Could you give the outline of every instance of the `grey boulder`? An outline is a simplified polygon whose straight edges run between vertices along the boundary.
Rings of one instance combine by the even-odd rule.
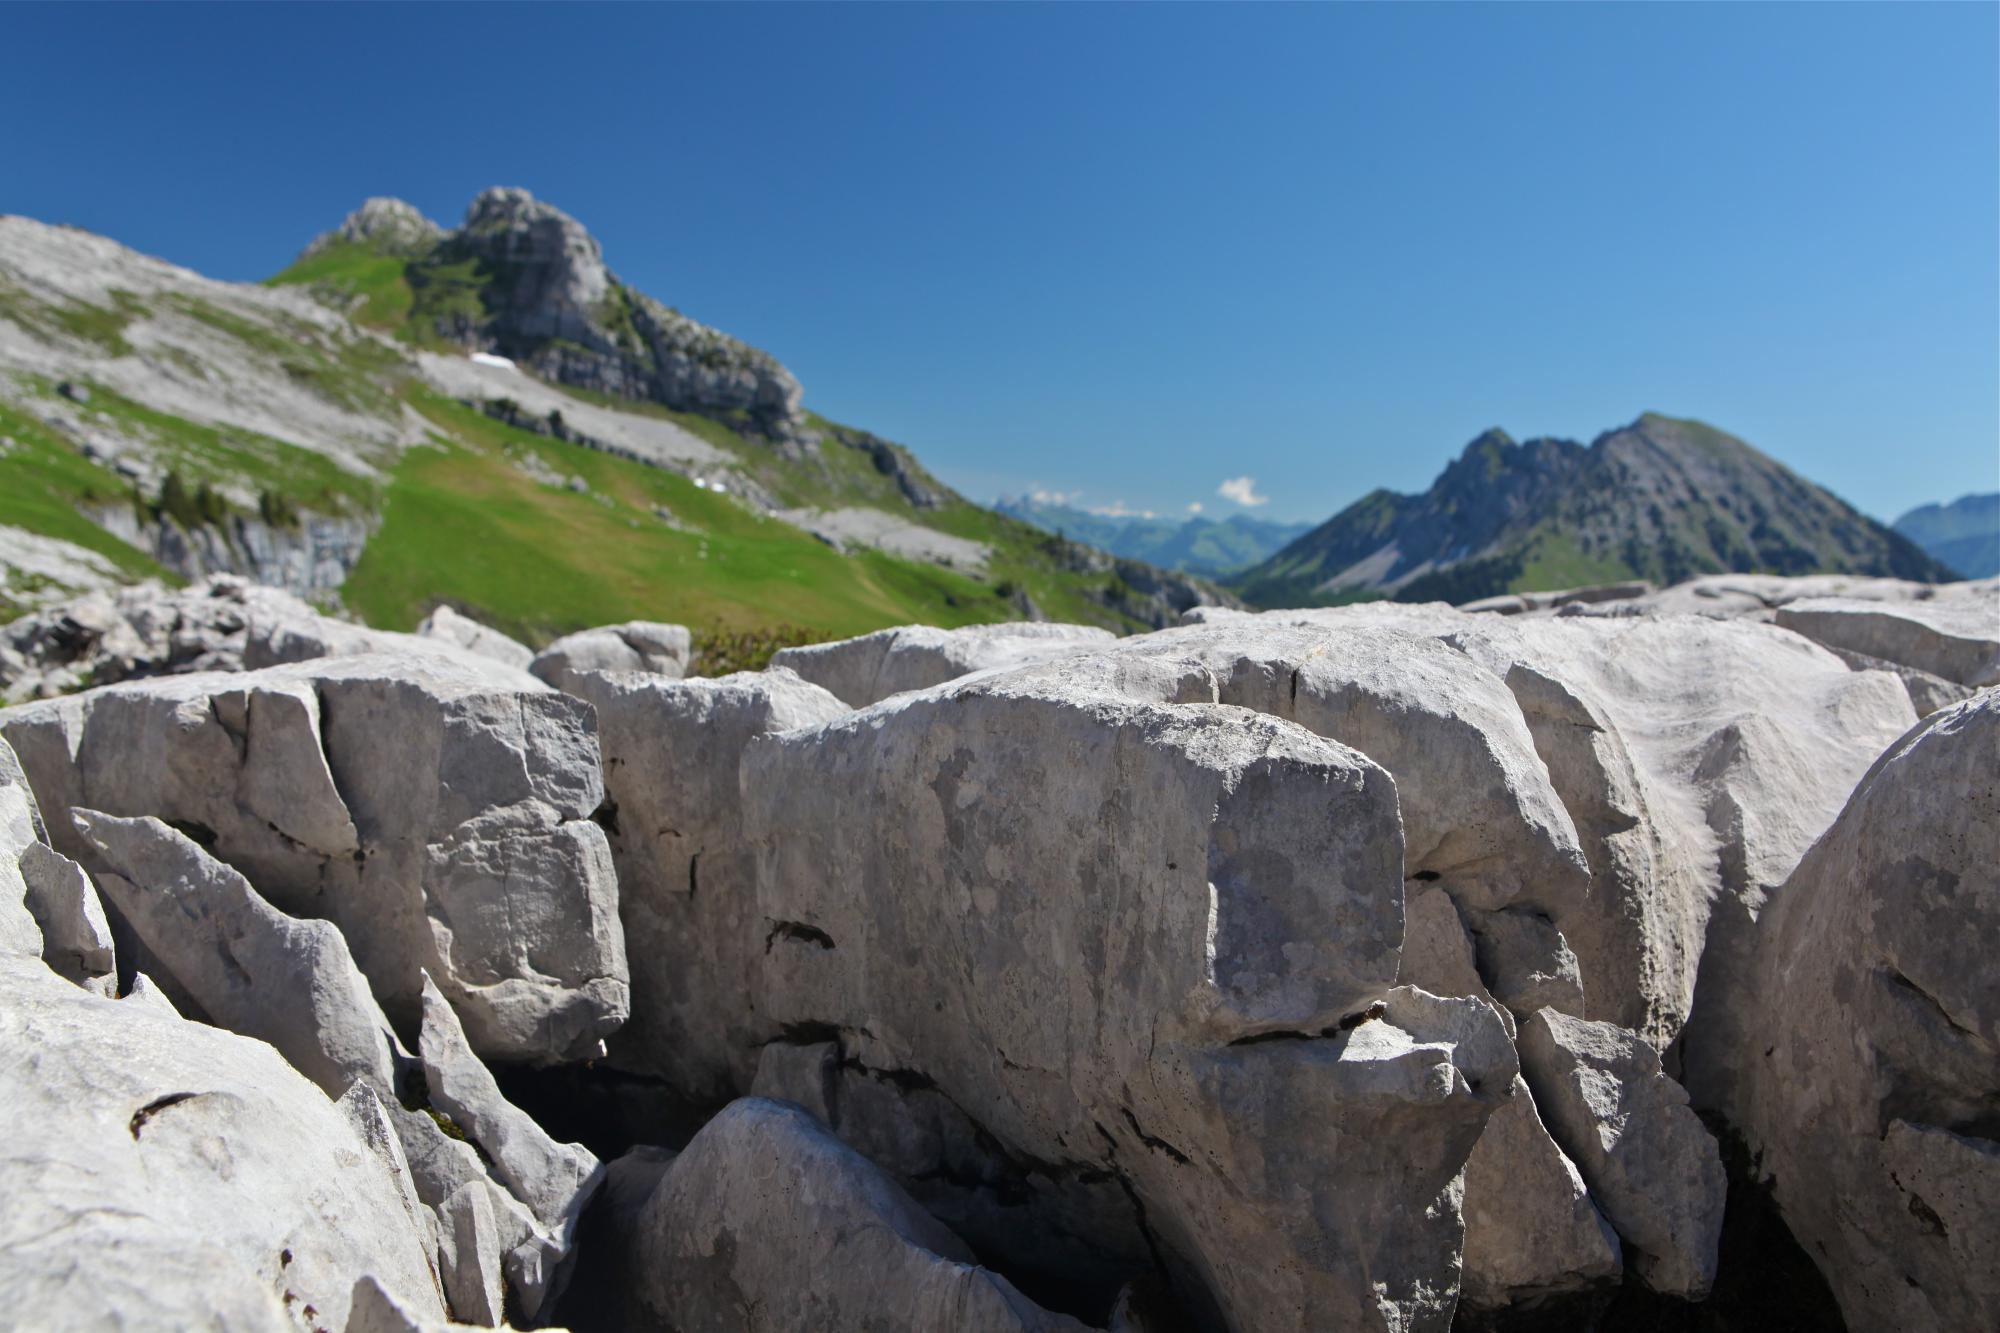
[[[712,1120],[667,1167],[641,1214],[635,1248],[641,1259],[640,1299],[658,1326],[690,1333],[786,1333],[793,1329],[964,1330],[968,1333],[1053,1333],[1086,1327],[1074,1319],[1042,1310],[1000,1276],[976,1265],[970,1250],[884,1175],[798,1107],[757,1098],[733,1102]]]
[[[557,688],[569,688],[576,677],[586,672],[640,672],[677,679],[685,674],[691,655],[691,634],[685,626],[652,622],[637,621],[581,631],[555,640],[533,658],[528,670],[539,679]]]
[[[837,698],[781,668],[714,679],[670,680],[654,676],[585,674],[569,687],[596,707],[607,797],[617,815],[606,823],[620,889],[619,906],[632,973],[632,1018],[611,1040],[613,1059],[620,1067],[664,1078],[689,1099],[718,1105],[749,1090],[759,1043],[769,1038],[771,1025],[760,1016],[758,979],[771,930],[758,906],[754,850],[744,832],[737,773],[743,750],[755,736],[828,722],[848,710]]]
[[[592,1054],[625,1017],[629,999],[614,870],[602,830],[591,819],[603,797],[593,715],[586,704],[531,682],[531,690],[493,684],[495,663],[471,670],[434,656],[328,658],[240,674],[161,677],[0,710],[0,727],[48,809],[82,807],[120,816],[149,815],[199,834],[211,854],[244,874],[279,911],[336,924],[382,1007],[408,1037],[417,1029],[421,973],[428,970],[459,1004],[477,1050],[504,1060],[551,1061]],[[93,870],[103,863],[73,830],[52,828],[55,846]]]
[[[1459,1258],[1458,1175],[1489,1112],[1510,1090],[1517,1065],[1500,1018],[1485,1004],[1394,988],[1403,927],[1402,834],[1389,775],[1353,751],[1281,719],[1214,703],[1215,677],[1200,663],[1103,651],[901,695],[818,727],[760,736],[746,748],[740,777],[770,946],[762,969],[766,1015],[782,1028],[839,1040],[845,1061],[898,1082],[930,1085],[1011,1155],[1128,1187],[1154,1244],[1175,1259],[1187,1293],[1239,1328],[1441,1328],[1449,1323]],[[973,1243],[1019,1244],[1022,1219]]]
[[[95,993],[115,997],[117,986],[115,944],[96,887],[80,865],[38,840],[27,845],[19,855],[18,866],[26,891],[25,903],[42,935],[41,956],[59,975]]]
[[[516,669],[526,669],[536,655],[530,648],[506,635],[456,611],[448,605],[440,605],[417,626],[416,638],[441,641]]]
[[[425,1237],[413,1223],[393,1173],[335,1104],[265,1044],[179,1018],[144,1002],[104,999],[68,983],[35,959],[0,958],[0,1097],[7,1128],[0,1158],[0,1301],[41,1330],[217,1327],[268,1331],[345,1326],[355,1274],[369,1272],[424,1319],[443,1318]]]
[[[1885,751],[1827,834],[1804,859],[1766,913],[1751,991],[1754,1045],[1725,1107],[1767,1175],[1787,1223],[1827,1278],[1851,1328],[1946,1330],[2000,1327],[2000,1215],[1993,1203],[2000,1195],[2000,976],[1992,963],[2000,942],[2000,693],[1990,690],[1931,716]]]
[[[1553,1134],[1580,1170],[1596,1200],[1625,1243],[1625,1252],[1639,1276],[1655,1290],[1696,1301],[1706,1296],[1714,1283],[1727,1183],[1716,1142],[1689,1107],[1686,1091],[1662,1072],[1654,1049],[1628,1030],[1543,1009],[1522,1021],[1518,1042],[1523,1071]]]
[[[1108,631],[1093,627],[1057,623],[1013,622],[945,630],[926,626],[902,626],[840,641],[779,650],[770,665],[792,670],[806,680],[829,691],[851,707],[861,708],[897,693],[926,688],[978,671],[1026,665],[1108,645],[1114,638]]]
[[[1776,610],[1775,622],[1833,648],[1913,667],[1951,682],[1976,688],[2000,683],[2000,578],[1945,586],[1928,599],[1892,602],[1833,597],[1796,600]]]
[[[336,1099],[358,1080],[393,1102],[397,1096],[397,1049],[389,1024],[357,968],[338,928],[328,921],[295,919],[274,909],[239,872],[211,857],[187,837],[150,817],[122,819],[76,808],[72,820],[106,867],[100,878],[110,900],[201,1015],[219,1027],[270,1042],[292,1066]]]

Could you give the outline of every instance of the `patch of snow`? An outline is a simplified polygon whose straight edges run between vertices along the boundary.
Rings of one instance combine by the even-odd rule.
[[[514,360],[493,354],[482,352],[472,352],[469,358],[475,364],[519,372]]]

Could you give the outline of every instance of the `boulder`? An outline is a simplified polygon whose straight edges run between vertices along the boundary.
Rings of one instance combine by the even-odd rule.
[[[1122,1181],[1139,1224],[1183,1281],[1186,1298],[1239,1328],[1416,1328],[1448,1325],[1459,1253],[1458,1175],[1488,1113],[1509,1091],[1517,1065],[1499,1017],[1485,1004],[1394,988],[1403,925],[1401,831],[1389,775],[1353,751],[1283,720],[1211,702],[1215,682],[1199,664],[1106,652],[1003,672],[896,698],[818,726],[753,739],[740,769],[746,826],[757,848],[759,906],[771,930],[763,974],[766,1013],[781,1029],[839,1039],[847,1063],[949,1100],[1004,1152],[1049,1170]],[[1002,1254],[1019,1235],[973,1238]]]
[[[121,589],[96,591],[22,617],[0,629],[0,702],[56,697],[90,687],[162,675],[245,670],[327,656],[395,652],[437,655],[469,669],[489,667],[515,689],[538,689],[521,670],[527,659],[501,665],[448,634],[412,635],[378,631],[321,615],[294,594],[229,574],[217,574],[176,590],[151,582]]]
[[[0,1158],[0,1302],[44,1327],[295,1329],[345,1327],[355,1273],[373,1273],[399,1300],[428,1320],[444,1317],[423,1236],[413,1224],[393,1175],[333,1103],[266,1044],[189,1021],[142,1002],[108,1000],[64,981],[37,959],[0,958],[0,1095],[7,1126]]]
[[[2000,944],[2000,778],[2000,692],[1989,691],[1933,715],[1885,750],[1832,827],[1801,862],[1765,913],[1747,1006],[1754,1010],[1739,1039],[1749,1044],[1725,1107],[1771,1184],[1787,1224],[1826,1276],[1851,1328],[1938,1330],[2000,1327],[2000,1216],[1992,1202],[2000,1193],[2000,991],[1992,961]]]
[[[1517,1019],[1546,1006],[1579,1016],[1586,1010],[1579,962],[1559,930],[1546,916],[1526,908],[1489,912],[1469,911],[1469,924],[1475,944],[1478,970],[1498,999]]]
[[[535,656],[533,650],[506,635],[456,611],[448,605],[440,605],[417,626],[416,638],[438,640],[517,669],[526,669]]]
[[[581,631],[555,640],[533,658],[527,669],[536,677],[554,687],[568,689],[582,672],[639,672],[676,679],[684,676],[691,657],[691,634],[685,626],[636,621]]]
[[[1706,1296],[1714,1283],[1727,1183],[1716,1142],[1689,1107],[1687,1093],[1661,1070],[1657,1054],[1636,1033],[1543,1008],[1520,1023],[1519,1052],[1526,1080],[1554,1136],[1575,1163],[1618,1234],[1636,1273],[1653,1289],[1694,1301]]]
[[[100,878],[113,905],[204,1018],[225,1029],[270,1042],[291,1065],[335,1099],[360,1080],[391,1101],[397,1098],[397,1048],[390,1026],[356,966],[338,928],[328,921],[292,918],[269,905],[240,873],[210,856],[186,836],[149,817],[122,819],[79,808],[71,812],[74,823],[106,867]]]
[[[749,1090],[759,1044],[775,1034],[757,1010],[757,978],[771,930],[758,906],[753,851],[744,833],[737,775],[743,749],[755,736],[828,722],[848,710],[838,699],[781,668],[714,679],[670,680],[655,676],[585,674],[569,687],[596,708],[607,798],[616,817],[605,821],[620,888],[619,906],[632,973],[632,1020],[611,1039],[613,1059],[621,1068],[664,1078],[695,1104],[719,1105]]]
[[[30,889],[18,862],[24,853],[38,842],[41,826],[36,799],[28,784],[10,776],[7,767],[14,758],[4,739],[0,739],[0,953],[39,958],[45,950],[44,936],[29,902]]]
[[[947,630],[924,626],[904,626],[840,641],[783,649],[773,656],[771,665],[792,670],[806,680],[829,691],[851,707],[861,708],[897,693],[926,688],[975,672],[1051,660],[1076,652],[1106,646],[1114,639],[1109,631],[1087,626],[1040,622],[1012,622]]]
[[[426,977],[423,1001],[422,1064],[432,1106],[450,1117],[482,1151],[496,1179],[529,1209],[538,1223],[566,1244],[573,1234],[576,1220],[598,1183],[601,1172],[597,1159],[580,1145],[555,1143],[529,1115],[507,1102],[488,1069],[471,1048],[448,1001]]]
[[[59,975],[95,993],[115,998],[117,987],[115,945],[96,887],[81,866],[38,840],[27,845],[20,854],[17,864],[26,889],[26,905],[42,935],[41,956]]]
[[[489,1191],[470,1181],[451,1194],[438,1214],[440,1273],[450,1310],[462,1322],[483,1327],[500,1327],[504,1314],[504,1281],[498,1233]]]
[[[1832,597],[1797,600],[1776,610],[1775,622],[1827,646],[1916,668],[1949,681],[1976,688],[2000,683],[2000,578],[1945,586],[1932,599],[1889,602]]]
[[[1511,1097],[1493,1112],[1467,1162],[1464,1183],[1465,1240],[1460,1299],[1468,1308],[1495,1310],[1553,1295],[1616,1283],[1623,1269],[1618,1237],[1594,1206],[1578,1170],[1547,1133],[1526,1081],[1516,1076]],[[1475,947],[1447,893],[1432,884],[1416,884],[1408,895],[1400,981],[1440,995],[1476,996],[1496,1008],[1513,1033],[1513,1015],[1489,994],[1475,960]]]
[[[1077,1320],[1041,1309],[1001,1277],[977,1265],[970,1250],[883,1174],[797,1106],[747,1098],[728,1105],[667,1168],[640,1215],[636,1249],[642,1257],[640,1299],[658,1325],[696,1333],[777,1333],[802,1328],[951,1329],[974,1332],[1084,1330]]]
[[[380,1004],[408,1039],[416,1032],[421,973],[427,969],[457,1001],[477,1049],[500,1060],[551,1061],[592,1054],[625,1017],[628,998],[614,871],[602,830],[589,819],[603,801],[593,717],[588,705],[556,692],[495,687],[485,669],[469,670],[433,656],[331,658],[241,674],[162,677],[0,710],[0,735],[13,742],[37,794],[49,809],[87,808],[119,816],[149,815],[189,832],[284,914],[336,923]],[[73,830],[54,828],[54,845],[95,871],[104,862]],[[142,954],[132,965],[158,972]]]

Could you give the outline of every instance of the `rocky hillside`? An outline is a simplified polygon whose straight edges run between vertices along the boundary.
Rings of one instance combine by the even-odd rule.
[[[1386,1330],[1962,1330],[2000,1327],[1995,949],[2000,947],[2000,585],[1758,577],[1678,586],[1616,613],[1496,615],[1389,603],[1256,614],[1210,607],[1179,628],[1119,638],[1074,625],[905,628],[789,651],[769,670],[687,680],[684,627],[622,624],[580,632],[539,653],[450,613],[408,636],[352,627],[242,579],[84,597],[16,623],[3,645],[45,696],[0,709],[0,1205],[8,1320],[24,1328],[716,1330],[876,1329],[891,1333],[1382,1333]]]
[[[1311,524],[1275,522],[1240,513],[1219,521],[1198,515],[1182,520],[1146,515],[1096,513],[1070,505],[1025,495],[998,500],[995,511],[1121,556],[1163,568],[1209,577],[1221,577],[1258,563],[1311,529]]]
[[[371,200],[267,286],[218,283],[80,231],[0,216],[0,616],[82,588],[232,571],[335,605],[375,626],[407,631],[438,605],[455,606],[537,644],[584,625],[637,618],[689,623],[723,663],[776,646],[915,621],[948,625],[1050,617],[1125,630],[1166,623],[1218,593],[1193,581],[1080,547],[971,504],[932,477],[906,448],[805,410],[795,381],[774,358],[685,318],[617,282],[581,225],[520,191],[492,190],[475,200],[459,230],[443,231],[404,204]]]
[[[1949,504],[1929,504],[1911,510],[1895,521],[1894,530],[1916,543],[1935,559],[1967,578],[1980,579],[2000,574],[2000,492],[1964,496]]]
[[[1700,423],[1650,413],[1585,445],[1543,437],[1517,443],[1499,429],[1480,435],[1421,496],[1376,490],[1230,583],[1253,605],[1278,606],[1324,604],[1370,596],[1461,602],[1506,592],[1559,588],[1637,578],[1665,584],[1710,572],[1841,572],[1935,581],[1955,574],[1906,540],[1737,438]]]

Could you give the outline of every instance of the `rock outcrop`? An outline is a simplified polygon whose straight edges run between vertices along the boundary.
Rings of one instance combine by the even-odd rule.
[[[977,1265],[971,1251],[881,1172],[795,1105],[746,1098],[718,1114],[668,1166],[638,1220],[640,1299],[658,1325],[698,1333],[778,1333],[801,1328],[955,1329],[975,1333],[1081,1333],[1085,1324],[1039,1308],[1007,1280]]]
[[[1025,665],[1108,645],[1114,637],[1107,631],[1088,626],[1027,622],[974,626],[947,631],[925,626],[904,626],[840,641],[779,650],[770,664],[790,670],[856,708],[865,707],[895,694],[937,685],[977,671]]]
[[[1654,1289],[1695,1300],[1705,1296],[1714,1282],[1727,1181],[1715,1141],[1689,1107],[1686,1091],[1662,1073],[1656,1052],[1634,1034],[1609,1023],[1592,1022],[1543,1008],[1521,1024],[1519,1048],[1525,1076],[1556,1135],[1627,1245],[1626,1253],[1640,1276]]]
[[[1244,1329],[1444,1327],[1460,1241],[1457,1176],[1488,1114],[1511,1086],[1517,1064],[1497,1014],[1478,1000],[1448,1001],[1394,986],[1402,929],[1400,834],[1389,777],[1358,754],[1288,723],[1214,703],[1214,682],[1199,670],[1103,653],[904,696],[821,726],[756,740],[742,761],[746,819],[758,846],[760,907],[773,926],[764,980],[769,1017],[798,1032],[837,1033],[848,1060],[935,1089],[1014,1156],[1125,1183],[1190,1298]]]
[[[0,1152],[0,1210],[8,1243],[0,1248],[0,1300],[25,1323],[43,1327],[220,1327],[268,1330],[345,1326],[355,1275],[369,1272],[421,1317],[442,1322],[444,1313],[426,1239],[408,1212],[391,1166],[357,1134],[339,1108],[265,1044],[198,1024],[143,1002],[98,997],[58,977],[38,960],[0,957],[0,1098],[7,1129]]]
[[[759,906],[754,848],[744,829],[737,773],[744,748],[757,736],[825,723],[849,711],[838,699],[784,669],[711,679],[673,680],[657,675],[583,675],[568,687],[596,707],[608,802],[616,814],[606,822],[620,886],[620,910],[632,973],[632,1019],[612,1040],[612,1059],[623,1068],[664,1078],[696,1104],[718,1105],[749,1091],[760,1044],[776,1034],[775,1024],[761,1014],[759,977],[773,931]]]
[[[1886,750],[1860,784],[1836,822],[1798,866],[1766,912],[1742,1035],[1744,1064],[1722,1100],[1771,1183],[1785,1220],[1827,1277],[1852,1328],[1939,1330],[1991,1327],[2000,1321],[2000,1281],[1991,1259],[2000,1248],[2000,1217],[1991,1205],[2000,1187],[2000,997],[1991,960],[2000,943],[2000,807],[2000,692],[1990,691],[1932,716]]]
[[[528,668],[533,675],[556,688],[568,689],[586,672],[639,672],[678,680],[685,674],[692,654],[690,630],[680,625],[636,621],[581,631],[555,640],[533,658]]]
[[[336,1100],[358,1079],[390,1102],[398,1099],[397,1044],[389,1025],[353,960],[340,929],[329,921],[292,918],[271,907],[241,874],[211,857],[189,838],[151,817],[123,819],[77,808],[72,820],[105,869],[98,878],[111,902],[145,946],[188,1002],[180,1008],[230,1031],[267,1041],[298,1071]]]
[[[439,640],[518,669],[526,669],[536,654],[527,646],[442,604],[420,623],[415,632],[416,637]]]
[[[421,972],[429,970],[462,1010],[476,1050],[496,1059],[545,1062],[591,1053],[626,1016],[628,996],[614,872],[602,830],[589,819],[603,800],[593,716],[586,705],[560,693],[495,686],[485,666],[472,671],[432,656],[333,658],[242,674],[164,677],[0,710],[0,735],[11,741],[46,808],[153,816],[187,830],[282,912],[334,922],[391,1020],[415,1037]],[[55,846],[95,870],[104,861],[72,832],[52,827]]]

